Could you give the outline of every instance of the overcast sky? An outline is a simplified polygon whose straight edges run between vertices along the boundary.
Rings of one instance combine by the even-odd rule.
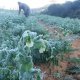
[[[18,9],[17,1],[18,3],[18,1],[23,2],[29,5],[31,9],[32,8],[37,8],[42,7],[51,3],[52,2],[49,2],[53,0],[0,0],[0,8],[11,9]],[[59,3],[64,3],[66,1],[74,1],[72,0],[54,0],[54,2]]]

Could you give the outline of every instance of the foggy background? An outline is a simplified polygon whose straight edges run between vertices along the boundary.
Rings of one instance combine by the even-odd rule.
[[[73,0],[0,0],[0,8],[9,9],[17,9],[18,7],[17,3],[18,1],[23,2],[30,6],[30,8],[39,8],[53,3],[60,3],[61,4],[67,1],[75,1]]]

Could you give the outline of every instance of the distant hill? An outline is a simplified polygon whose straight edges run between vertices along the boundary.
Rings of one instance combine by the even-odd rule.
[[[80,20],[80,0],[75,0],[77,1],[71,2],[69,1],[63,4],[52,4],[46,9],[42,12],[42,13],[54,16],[65,17],[75,18],[79,18]]]

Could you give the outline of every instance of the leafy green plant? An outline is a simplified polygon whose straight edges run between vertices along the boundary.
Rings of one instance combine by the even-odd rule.
[[[74,58],[76,57],[72,58],[71,58],[66,61],[68,61],[77,65],[79,65],[80,63],[80,58]]]
[[[66,59],[66,57],[63,57],[67,54],[68,55],[72,50],[71,44],[70,41],[66,40],[65,37],[67,33],[64,33],[62,37],[61,35],[58,39],[59,40],[50,41],[49,44],[51,49],[51,53],[49,57],[47,59],[49,62],[49,66],[50,74],[52,74],[51,69],[52,66],[59,66],[59,62],[67,60]],[[65,34],[65,35],[64,36],[64,34]],[[68,58],[69,58],[69,57],[68,56]]]
[[[75,65],[75,66],[68,67],[66,71],[67,72],[70,74],[80,74],[80,66]]]
[[[66,77],[62,80],[76,80],[71,76],[64,76]]]
[[[3,80],[3,79],[8,80],[6,79],[11,80],[27,80],[25,79],[29,80],[33,80],[36,79],[37,80],[41,80],[40,73],[41,73],[40,69],[37,69],[33,68],[33,62],[31,54],[31,47],[33,47],[34,43],[33,39],[34,39],[39,36],[35,35],[38,33],[35,32],[25,31],[22,36],[20,40],[16,49],[9,50],[5,49],[4,51],[6,52],[5,55],[6,53],[5,57],[3,54],[3,50],[0,56],[1,63],[0,67],[0,71],[1,75],[0,74],[1,78],[0,79]],[[34,74],[36,74],[36,78],[34,78]],[[3,72],[7,71],[6,72],[6,73]],[[21,49],[23,50],[20,50]]]
[[[53,76],[58,79],[62,78],[61,77],[61,73],[57,72],[53,73]]]

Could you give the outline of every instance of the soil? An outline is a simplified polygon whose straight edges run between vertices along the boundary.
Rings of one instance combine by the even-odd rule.
[[[60,72],[64,77],[66,75],[65,71],[67,67],[69,64],[67,61],[62,61],[64,62],[60,62],[60,66],[51,66],[51,71],[50,73],[49,67],[49,63],[45,64],[36,65],[36,67],[39,66],[42,72],[43,76],[43,80],[61,80],[59,79],[54,78],[52,74],[55,72]],[[73,41],[72,43],[72,47],[75,49],[78,49],[75,51],[70,55],[68,56],[73,57],[79,58],[78,57],[80,58],[80,39],[77,39]],[[53,34],[58,30],[56,29],[44,24],[43,22],[39,21],[39,23],[40,23],[52,34]],[[80,75],[77,76],[80,78]],[[52,35],[52,37],[53,37],[53,36]]]
[[[75,58],[79,57],[80,59],[80,39],[75,39],[77,40],[73,41],[72,47],[79,50],[75,51],[73,52],[75,53],[72,53],[71,57],[77,57]]]

